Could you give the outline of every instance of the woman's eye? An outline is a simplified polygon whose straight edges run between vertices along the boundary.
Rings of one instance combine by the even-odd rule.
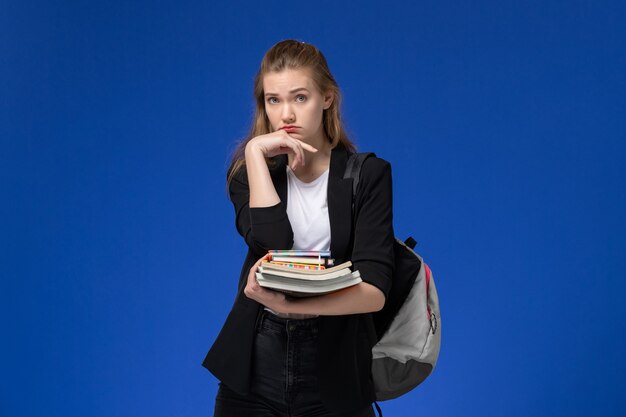
[[[306,96],[304,95],[299,95],[296,97],[296,101],[302,102],[306,101]]]
[[[275,97],[269,97],[267,101],[271,104],[275,104],[277,102]]]

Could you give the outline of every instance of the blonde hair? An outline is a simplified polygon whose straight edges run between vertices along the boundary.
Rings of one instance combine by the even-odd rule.
[[[248,142],[254,137],[273,132],[265,108],[265,100],[263,88],[263,78],[267,73],[301,69],[308,70],[310,76],[321,93],[332,93],[334,98],[329,108],[324,110],[322,120],[324,131],[333,148],[339,143],[343,144],[350,152],[356,151],[356,147],[348,137],[340,115],[341,93],[338,85],[330,71],[326,59],[320,50],[314,46],[301,41],[289,39],[278,42],[265,53],[254,81],[255,112],[251,128],[246,138],[239,142],[233,153],[227,179],[227,187],[232,178],[245,164],[245,148]],[[272,166],[274,161],[267,158],[268,166]]]

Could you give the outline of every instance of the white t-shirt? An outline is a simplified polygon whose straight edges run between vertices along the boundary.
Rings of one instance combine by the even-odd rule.
[[[329,170],[324,171],[319,177],[309,183],[299,180],[288,165],[287,168],[288,191],[287,206],[287,213],[294,235],[293,250],[330,250],[330,225],[327,200],[327,191]]]
[[[327,192],[329,169],[325,171],[316,179],[308,183],[299,180],[288,165],[287,168],[288,195],[287,202],[287,214],[292,228],[294,239],[293,250],[330,250],[331,235],[327,201]],[[265,309],[281,317],[293,319],[299,319],[317,317],[317,315],[295,314],[279,314],[265,307]]]

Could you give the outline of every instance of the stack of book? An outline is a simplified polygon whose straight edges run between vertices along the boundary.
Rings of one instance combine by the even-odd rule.
[[[332,292],[358,284],[362,281],[359,272],[350,270],[351,262],[346,262],[339,265],[334,265],[334,261],[330,256],[330,251],[272,250],[269,254],[268,260],[261,263],[256,274],[259,285],[266,288],[283,292],[292,296],[301,297],[320,295]]]

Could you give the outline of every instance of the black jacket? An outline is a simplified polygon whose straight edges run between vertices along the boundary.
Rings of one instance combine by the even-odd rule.
[[[278,163],[269,171],[281,202],[271,207],[249,208],[249,192],[246,169],[242,168],[231,182],[229,192],[235,209],[237,230],[245,240],[249,249],[240,274],[237,297],[224,325],[202,364],[228,387],[244,395],[249,391],[251,363],[256,321],[262,311],[262,305],[246,297],[243,291],[251,266],[270,249],[291,249],[293,245],[293,233],[286,211],[287,200],[286,155],[279,155],[273,159]],[[391,165],[381,158],[368,158],[363,165],[355,202],[355,230],[352,234],[352,179],[343,179],[348,154],[347,148],[340,144],[332,150],[327,194],[331,236],[331,256],[339,263],[349,260],[353,262],[353,270],[359,270],[362,280],[376,286],[387,295],[390,288],[393,264],[392,188]],[[319,316],[318,374],[322,399],[329,410],[345,413],[365,406],[376,400],[370,374],[371,362],[371,349],[377,340],[370,313],[338,316]]]

